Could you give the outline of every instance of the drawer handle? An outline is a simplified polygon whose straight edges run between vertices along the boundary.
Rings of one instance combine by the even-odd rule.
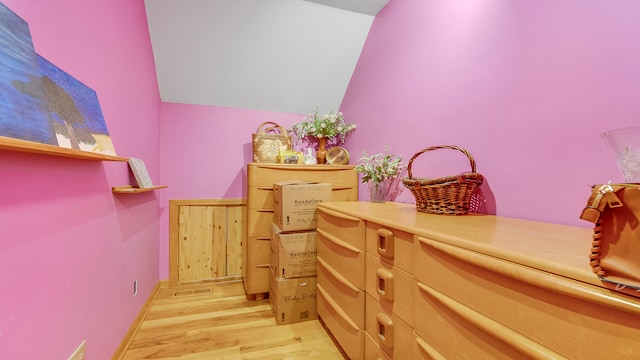
[[[316,229],[317,233],[326,239],[338,246],[352,252],[356,253],[360,253],[362,251],[361,250],[329,234],[321,229],[317,228],[319,229]]]
[[[393,273],[389,270],[384,268],[380,268],[376,271],[377,281],[377,292],[380,297],[386,300],[390,301],[394,301],[394,277]]]
[[[274,211],[274,209],[271,209],[266,208],[262,209],[256,209],[257,212],[262,213],[273,213]]]
[[[419,349],[418,351],[424,352],[428,357],[429,359],[436,360],[448,360],[430,345],[420,338],[416,337],[415,339],[417,343]]]
[[[353,331],[359,331],[360,329],[340,307],[328,294],[322,287],[321,284],[316,284],[316,288],[322,299],[327,302],[336,313],[341,317],[343,321],[351,327]]]
[[[377,230],[377,252],[381,255],[390,258],[394,258],[394,233],[387,229],[381,228]]]
[[[376,317],[377,327],[377,336],[380,344],[392,350],[394,346],[394,324],[392,319],[387,315],[383,313],[377,313]]]
[[[259,186],[256,188],[260,190],[273,191],[273,187],[271,186],[272,187],[263,186]]]
[[[514,265],[508,261],[500,260],[494,260],[490,262],[486,261],[487,256],[479,254],[437,241],[418,236],[417,240],[424,245],[442,252],[461,261],[471,264],[498,274],[524,282],[557,293],[598,304],[602,304],[616,309],[626,311],[636,315],[640,309],[640,305],[636,302],[630,301],[616,295],[609,293],[609,290],[590,285],[583,285],[575,281],[567,280],[563,277],[559,276],[550,275],[545,272],[532,270],[524,266]]]
[[[322,204],[318,204],[321,205],[317,207],[317,212],[322,212],[334,217],[354,222],[359,222],[362,220],[361,219],[347,215],[322,207]]]
[[[354,291],[358,295],[361,290],[352,284],[348,280],[332,267],[323,259],[320,257],[316,257],[317,261],[320,266],[321,267],[331,274],[332,278],[333,277],[346,287]]]
[[[268,237],[262,236],[260,237],[256,237],[256,240],[263,241],[271,241],[271,237]]]
[[[417,281],[419,291],[446,308],[458,316],[463,320],[516,350],[532,359],[550,359],[557,360],[566,358],[559,354],[522,335],[499,323],[454,300],[439,292]]]

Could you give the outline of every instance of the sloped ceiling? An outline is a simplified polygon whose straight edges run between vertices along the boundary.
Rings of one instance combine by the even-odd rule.
[[[161,98],[165,102],[206,105],[295,113],[306,113],[316,108],[323,112],[338,110],[374,18],[389,0],[145,0],[147,15]]]

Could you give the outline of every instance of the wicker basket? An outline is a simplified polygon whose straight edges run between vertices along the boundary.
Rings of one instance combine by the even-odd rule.
[[[292,146],[291,136],[289,136],[285,128],[274,122],[267,121],[259,125],[257,133],[253,133],[252,136],[253,161],[261,163],[277,163],[279,159],[279,155],[281,151],[291,150]]]
[[[474,160],[470,153],[466,150],[457,146],[443,145],[441,146],[435,146],[424,149],[414,155],[410,160],[408,164],[408,177],[403,179],[403,183],[411,192],[415,198],[417,211],[426,213],[452,215],[463,215],[468,213],[470,208],[471,198],[474,192],[483,183],[483,175],[476,173],[476,165]],[[431,179],[427,178],[414,178],[412,172],[412,163],[417,157],[426,152],[440,149],[451,149],[460,151],[468,157],[471,167],[471,172],[467,172],[452,176]]]

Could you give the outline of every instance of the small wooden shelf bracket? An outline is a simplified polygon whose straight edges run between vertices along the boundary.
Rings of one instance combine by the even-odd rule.
[[[159,185],[160,186],[155,186],[148,188],[141,188],[135,187],[131,185],[126,185],[124,186],[118,186],[112,187],[112,192],[115,193],[124,194],[139,193],[144,192],[153,191],[158,189],[167,188],[167,186]]]

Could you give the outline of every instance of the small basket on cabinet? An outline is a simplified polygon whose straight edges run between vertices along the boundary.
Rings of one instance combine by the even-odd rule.
[[[463,215],[469,212],[472,196],[475,191],[483,182],[483,176],[477,173],[475,161],[470,153],[461,147],[449,145],[440,145],[426,148],[418,152],[412,157],[408,163],[407,169],[408,177],[403,179],[403,184],[412,193],[415,198],[417,211],[426,213],[450,215]],[[431,178],[414,178],[412,172],[412,165],[414,160],[425,152],[433,151],[439,149],[448,149],[457,150],[466,155],[470,162],[471,172],[466,172],[456,175],[430,179]]]
[[[267,121],[259,125],[257,132],[252,134],[252,139],[253,161],[261,163],[278,163],[280,152],[292,149],[292,141],[285,128],[274,122]]]

